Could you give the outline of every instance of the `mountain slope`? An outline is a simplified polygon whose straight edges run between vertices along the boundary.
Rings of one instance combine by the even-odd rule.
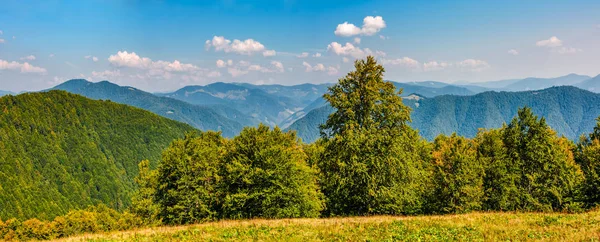
[[[144,110],[108,101],[98,101],[61,91],[38,92],[0,98],[0,170],[0,219],[35,217],[49,219],[73,209],[83,208],[91,204],[104,203],[113,208],[122,209],[130,203],[130,196],[135,188],[133,179],[138,173],[137,163],[145,158],[156,164],[162,152],[174,138],[182,137],[185,132],[194,130],[191,126],[164,118]]]
[[[406,95],[414,93],[427,97],[433,97],[441,95],[471,95],[475,94],[475,93],[466,88],[452,85],[441,86],[439,85],[434,85],[434,87],[419,85],[410,84],[406,83],[392,82],[398,89],[402,88],[403,90],[402,95]],[[440,83],[436,82],[428,82],[431,83]]]
[[[165,96],[184,101],[192,104],[207,105],[224,105],[237,110],[242,113],[268,125],[274,126],[295,112],[302,109],[303,105],[301,101],[284,96],[272,95],[258,88],[248,87],[249,83],[244,85],[232,83],[215,83],[205,86],[187,86]]]
[[[570,74],[569,75],[553,78],[533,78],[535,77],[526,78],[506,86],[500,90],[513,91],[518,91],[539,90],[555,86],[563,86],[570,85],[572,86],[589,79],[592,78],[584,75]]]
[[[159,115],[175,120],[189,124],[201,130],[218,130],[222,131],[224,136],[231,137],[237,134],[243,127],[241,124],[236,121],[226,118],[213,109],[209,107],[194,105],[178,100],[166,97],[159,97],[132,87],[119,86],[115,84],[105,81],[94,83],[79,79],[65,82],[53,88],[55,90],[63,90],[95,99],[111,100],[115,102],[129,105],[147,110]]]
[[[594,92],[599,93],[600,93],[600,75],[597,75],[596,77],[589,79],[578,84],[576,86],[583,89]]]
[[[590,132],[595,124],[595,118],[600,115],[600,95],[573,87],[563,86],[536,91],[518,92],[487,92],[471,96],[460,96],[446,95],[433,98],[426,98],[417,100],[405,98],[404,102],[414,110],[411,114],[412,121],[411,126],[419,130],[420,134],[427,139],[431,140],[441,133],[449,135],[455,132],[466,137],[474,137],[479,128],[496,128],[501,127],[503,123],[508,123],[516,114],[519,107],[529,106],[537,115],[545,117],[549,125],[560,134],[574,140],[578,138],[581,134]],[[328,105],[310,112],[290,126],[287,130],[297,130],[299,136],[306,142],[313,142],[318,135],[318,125],[324,121],[332,110]]]

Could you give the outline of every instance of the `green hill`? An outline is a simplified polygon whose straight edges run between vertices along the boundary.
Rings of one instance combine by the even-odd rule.
[[[103,203],[120,210],[130,204],[130,196],[135,187],[133,179],[138,173],[137,163],[146,158],[155,163],[159,160],[162,151],[175,138],[182,137],[185,132],[194,130],[191,126],[158,116],[144,110],[108,101],[98,101],[62,91],[51,91],[39,93],[30,93],[0,98],[0,219],[33,217],[48,219],[64,214],[70,210],[82,208],[92,204]]]
[[[150,111],[161,116],[189,124],[201,130],[209,130],[222,131],[224,136],[231,137],[237,134],[244,126],[238,122],[221,115],[211,107],[195,105],[178,100],[166,97],[162,97],[131,87],[121,86],[105,81],[94,83],[81,79],[74,79],[61,84],[53,88],[55,90],[63,90],[90,98],[94,99],[111,100],[115,102],[129,105]]]
[[[455,132],[462,136],[473,137],[477,132],[478,128],[497,128],[510,121],[515,115],[519,107],[527,106],[532,108],[533,112],[540,116],[545,117],[549,125],[560,134],[573,140],[577,139],[581,134],[590,132],[595,124],[594,119],[600,115],[600,94],[594,93],[571,86],[562,86],[537,91],[515,92],[486,92],[471,96],[465,96],[445,95],[432,98],[405,98],[403,102],[413,109],[411,115],[412,121],[411,126],[419,130],[420,134],[427,139],[432,140],[439,134],[449,135]],[[326,120],[329,113],[333,111],[330,106],[324,106],[311,111],[288,127],[288,130],[297,130],[298,136],[306,142],[311,142],[320,136],[318,126]]]

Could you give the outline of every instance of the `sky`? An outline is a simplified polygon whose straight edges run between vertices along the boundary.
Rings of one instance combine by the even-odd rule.
[[[95,82],[105,80],[154,92],[172,91],[188,85],[203,85],[215,82],[244,82],[256,84],[281,84],[286,85],[334,82],[353,69],[353,61],[373,54],[386,70],[385,79],[401,82],[434,80],[451,83],[479,82],[530,77],[554,77],[573,73],[596,76],[600,71],[600,0],[544,1],[539,0],[471,1],[464,0],[444,1],[437,0],[425,1],[280,0],[146,1],[127,0],[123,1],[53,1],[3,0],[0,6],[0,89],[14,92],[43,90],[73,78],[82,78]]]

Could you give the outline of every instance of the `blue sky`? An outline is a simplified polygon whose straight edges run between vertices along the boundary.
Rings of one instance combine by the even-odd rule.
[[[585,0],[575,1],[305,1],[298,0],[270,1],[24,1],[4,0],[0,7],[0,90],[20,91],[46,89],[71,78],[85,78],[92,81],[108,80],[123,85],[129,85],[150,91],[174,90],[186,85],[205,84],[218,81],[235,82],[292,84],[333,82],[352,69],[352,60],[374,54],[386,68],[386,79],[398,81],[414,81],[433,80],[448,82],[476,82],[525,77],[553,77],[571,73],[598,75],[600,69],[600,1]]]

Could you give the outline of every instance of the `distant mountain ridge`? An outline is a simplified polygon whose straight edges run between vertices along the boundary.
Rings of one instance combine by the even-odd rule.
[[[595,120],[600,114],[600,94],[594,93],[571,86],[563,86],[534,91],[516,92],[486,92],[470,96],[443,95],[432,98],[404,99],[405,104],[412,108],[411,116],[412,120],[411,126],[419,130],[420,134],[427,139],[431,140],[441,133],[449,135],[455,132],[461,136],[473,137],[479,128],[499,128],[504,123],[508,123],[513,118],[520,107],[528,106],[538,115],[545,118],[550,126],[560,134],[574,140],[584,133],[589,133],[595,124]],[[311,142],[318,138],[318,126],[325,121],[333,109],[328,105],[313,110],[287,128],[289,130],[296,130],[299,136],[306,142]]]
[[[597,75],[596,77],[589,79],[578,84],[576,86],[583,89],[594,92],[599,93],[600,93],[600,75]]]
[[[50,90],[63,90],[90,98],[95,99],[110,100],[115,102],[129,105],[150,111],[161,116],[189,124],[201,130],[211,130],[222,131],[224,136],[231,137],[237,134],[244,126],[238,122],[221,115],[216,111],[209,107],[194,105],[178,100],[166,97],[160,97],[153,94],[142,91],[133,87],[121,86],[105,81],[94,83],[81,79],[74,79],[61,84]]]
[[[4,91],[0,90],[0,97],[6,95],[14,95],[14,93],[9,91]]]

